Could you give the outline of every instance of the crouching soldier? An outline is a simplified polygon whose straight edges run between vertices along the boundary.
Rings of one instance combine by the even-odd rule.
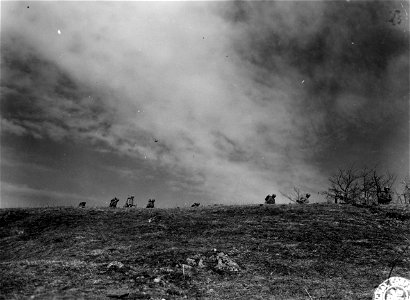
[[[128,197],[124,206],[125,207],[133,207],[137,205],[134,205],[134,196],[129,196],[131,197]]]
[[[115,198],[112,199],[110,203],[109,207],[116,208],[117,204],[119,201],[119,199],[115,197]]]
[[[79,205],[80,208],[85,208],[86,202],[80,202]]]
[[[275,199],[276,195],[274,194],[271,195],[273,196],[267,195],[265,199],[265,204],[275,204]]]
[[[299,197],[301,198],[296,201],[299,204],[307,204],[309,201],[309,197],[311,196],[308,192],[305,196]]]
[[[391,192],[389,187],[384,187],[384,190],[380,192],[379,191],[378,198],[378,204],[389,204],[392,200]]]
[[[147,208],[154,208],[154,205],[155,199],[149,199],[148,203],[146,207]]]

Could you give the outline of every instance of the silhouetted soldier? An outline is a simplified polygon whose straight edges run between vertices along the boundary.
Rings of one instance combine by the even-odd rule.
[[[199,207],[200,205],[200,203],[195,203],[190,206],[192,207]]]
[[[307,194],[304,195],[306,196],[302,196],[298,201],[297,199],[297,203],[301,204],[305,204],[309,202],[309,198],[311,195],[307,193]]]
[[[273,196],[268,195],[266,196],[265,201],[266,204],[275,204],[275,199],[276,195],[274,194],[271,195]]]
[[[84,208],[85,208],[86,202],[80,202],[79,205],[79,207]]]
[[[154,208],[154,205],[155,199],[149,199],[148,203],[146,207],[147,208]]]
[[[336,192],[335,196],[335,204],[337,204],[339,200],[339,204],[347,204],[351,202],[351,198],[353,198],[346,192]]]
[[[378,195],[378,204],[389,204],[392,200],[391,192],[389,187],[384,187],[384,190],[379,192]]]
[[[119,201],[119,199],[115,197],[115,198],[112,199],[109,206],[110,207],[116,208],[117,204]]]
[[[131,197],[128,197],[124,206],[125,207],[132,207],[137,206],[133,204],[134,200],[134,196],[129,196]]]

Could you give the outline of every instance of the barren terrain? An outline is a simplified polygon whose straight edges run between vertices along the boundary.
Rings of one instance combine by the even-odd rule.
[[[312,205],[214,206],[194,208],[156,209],[128,208],[72,208],[0,209],[0,299],[230,299],[371,299],[375,288],[387,278],[394,263],[392,275],[410,278],[410,251],[404,252],[410,241],[410,207],[384,207],[360,208],[347,205],[311,204]]]

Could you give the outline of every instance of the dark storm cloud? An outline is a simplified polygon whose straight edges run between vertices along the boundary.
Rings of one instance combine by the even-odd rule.
[[[244,59],[252,65],[254,80],[264,85],[283,89],[283,83],[277,78],[281,76],[291,82],[300,84],[293,84],[293,89],[303,89],[293,101],[295,110],[303,120],[311,120],[305,124],[316,133],[308,136],[320,136],[320,146],[325,152],[317,151],[316,156],[336,155],[343,160],[386,162],[386,149],[381,149],[389,142],[391,147],[408,142],[409,49],[408,14],[408,2],[373,1],[349,2],[334,1],[296,2],[289,3],[281,2],[234,2],[224,16],[243,29],[235,40],[235,47]],[[406,153],[401,153],[395,158],[408,165],[408,159]],[[391,139],[397,132],[398,138]],[[287,89],[292,90],[292,83]],[[342,145],[348,143],[348,148]]]
[[[4,43],[2,49],[2,100],[1,104],[3,123],[16,128],[21,128],[21,132],[28,132],[38,138],[51,137],[55,139],[74,138],[81,132],[91,132],[95,130],[102,130],[109,118],[108,113],[101,108],[98,98],[82,87],[78,87],[71,79],[54,65],[31,51],[14,51],[16,46],[25,48],[24,42],[15,45],[6,37],[2,39]]]
[[[96,143],[105,141],[106,146],[123,145],[123,136],[113,134],[120,121],[116,112],[115,104],[109,101],[115,99],[100,89],[81,84],[59,67],[27,45],[26,41],[6,35],[2,37],[2,100],[1,105],[3,130],[20,135],[26,134],[39,138],[51,138],[55,140],[77,140],[86,139]]]

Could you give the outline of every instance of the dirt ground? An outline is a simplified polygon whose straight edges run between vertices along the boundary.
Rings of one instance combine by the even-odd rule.
[[[215,206],[176,209],[108,208],[72,208],[0,209],[0,299],[272,299],[371,299],[375,288],[387,278],[393,266],[392,276],[410,277],[410,249],[405,251],[410,244],[410,207],[384,207],[360,208],[347,205],[312,204],[308,205]]]

